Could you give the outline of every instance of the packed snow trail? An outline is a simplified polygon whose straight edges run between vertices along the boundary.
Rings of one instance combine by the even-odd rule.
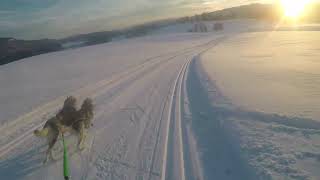
[[[10,122],[6,121],[1,127],[0,150],[0,176],[7,179],[56,179],[62,175],[62,164],[61,160],[43,165],[41,163],[45,155],[46,145],[45,141],[33,136],[32,131],[42,126],[46,119],[54,114],[61,106],[64,99],[67,95],[74,95],[81,100],[87,97],[93,97],[95,104],[95,111],[94,126],[90,129],[85,152],[77,152],[72,145],[77,140],[72,136],[67,138],[71,151],[70,162],[72,179],[178,179],[185,180],[186,171],[190,171],[185,164],[184,160],[186,156],[194,156],[184,154],[185,146],[185,123],[183,119],[182,97],[185,78],[190,61],[201,52],[217,44],[223,38],[206,35],[196,35],[180,39],[178,34],[175,45],[184,45],[175,51],[170,48],[160,54],[156,54],[150,58],[138,61],[125,69],[94,83],[90,83],[67,93],[63,94],[51,101],[39,106],[32,111]],[[148,44],[148,38],[142,38],[140,44]],[[55,148],[58,153],[61,145],[59,141]],[[24,62],[32,64],[32,58]],[[4,68],[13,69],[14,64]],[[173,164],[173,171],[168,171],[171,167]],[[174,122],[174,129],[170,126]],[[158,47],[156,41],[154,46]],[[81,67],[84,71],[86,68]],[[93,79],[98,77],[92,76]]]
[[[165,141],[165,146],[163,158],[163,165],[161,178],[162,180],[169,179],[180,179],[185,180],[184,158],[184,154],[182,138],[181,121],[181,92],[182,84],[189,61],[187,61],[181,69],[174,83],[174,88],[170,100],[168,119],[166,130],[167,135]]]

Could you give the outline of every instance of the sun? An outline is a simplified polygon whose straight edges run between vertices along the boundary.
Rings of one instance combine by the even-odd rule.
[[[308,5],[310,2],[310,0],[281,0],[281,5],[284,11],[284,15],[287,17],[292,18],[297,18],[302,15],[307,4]]]

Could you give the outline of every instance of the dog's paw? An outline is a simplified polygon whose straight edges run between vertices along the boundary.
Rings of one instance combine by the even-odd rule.
[[[47,164],[48,160],[49,159],[45,159],[42,163],[43,163],[43,165]]]
[[[55,161],[57,161],[57,158],[53,157],[52,156],[50,160],[54,162]]]
[[[84,146],[78,146],[78,150],[82,151],[86,149],[85,148]]]

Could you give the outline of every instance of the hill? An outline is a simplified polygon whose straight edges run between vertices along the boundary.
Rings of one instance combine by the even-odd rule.
[[[13,38],[0,38],[0,65],[6,64],[20,59],[45,53],[62,50],[62,47],[60,43],[56,40],[45,39],[41,40],[33,40],[29,41],[23,40],[17,40]]]
[[[130,28],[115,30],[76,35],[61,39],[55,40],[48,40],[50,39],[28,41],[22,40],[17,40],[13,38],[0,38],[0,65],[8,63],[24,58],[36,55],[64,49],[81,47],[109,42],[120,39],[142,36],[149,34],[151,31],[174,24],[181,23],[204,21],[231,20],[229,19],[253,19],[276,22],[281,20],[283,12],[281,10],[278,6],[270,4],[252,4],[229,8],[212,12],[204,13],[193,16],[174,19],[169,19],[152,22],[134,26]],[[313,4],[308,7],[307,14],[299,20],[305,23],[316,23],[320,22],[320,4]]]

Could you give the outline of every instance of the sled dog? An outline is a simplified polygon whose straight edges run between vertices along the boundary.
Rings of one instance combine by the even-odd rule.
[[[49,158],[54,159],[52,153],[52,149],[57,141],[60,134],[68,132],[73,134],[77,134],[78,138],[78,147],[81,151],[84,147],[83,145],[86,135],[85,130],[92,126],[93,112],[93,101],[89,98],[85,99],[80,109],[77,111],[76,104],[76,98],[72,96],[66,98],[64,102],[63,108],[53,117],[47,120],[44,126],[41,130],[38,129],[34,131],[35,136],[39,137],[43,137],[47,138],[48,145],[48,149],[46,153],[46,158],[44,163],[48,161]]]

